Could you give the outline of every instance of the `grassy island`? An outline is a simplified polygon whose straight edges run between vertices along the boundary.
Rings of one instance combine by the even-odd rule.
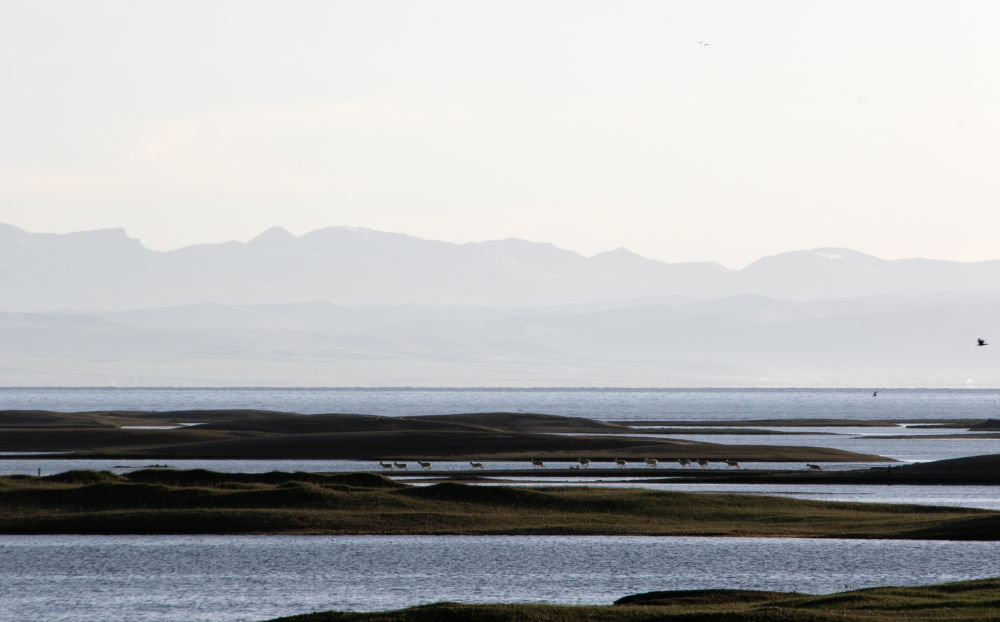
[[[120,475],[107,472],[78,471],[45,477],[23,476],[0,477],[0,533],[11,534],[286,534],[613,535],[820,537],[994,540],[1000,537],[1000,512],[962,508],[826,502],[732,494],[710,494],[611,488],[478,486],[447,482],[424,486],[405,485],[374,473],[328,475],[301,473],[235,474],[196,470],[149,469]]]
[[[610,463],[618,456],[637,462],[649,457],[675,461],[679,458],[731,459],[782,462],[892,462],[885,458],[828,448],[754,445],[738,446],[643,436],[629,426],[582,418],[523,413],[482,413],[455,415],[393,417],[349,414],[302,414],[246,410],[191,410],[166,412],[113,411],[70,413],[47,411],[0,411],[0,452],[61,452],[65,458],[100,458],[162,460],[193,458],[204,459],[315,459],[504,461],[540,458],[553,461],[574,460],[581,456]]]

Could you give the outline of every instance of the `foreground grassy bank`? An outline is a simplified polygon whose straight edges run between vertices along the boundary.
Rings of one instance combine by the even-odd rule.
[[[422,487],[404,485],[373,473],[331,475],[300,473],[240,474],[152,469],[121,475],[104,472],[72,472],[48,477],[12,476],[0,478],[0,533],[172,534],[294,533],[299,534],[448,534],[459,535],[526,534],[823,537],[994,540],[1000,537],[1000,512],[958,508],[823,502],[767,497],[579,487],[550,488],[490,487],[443,483]]]
[[[727,590],[712,590],[650,593],[622,599],[612,606],[496,605],[465,605],[442,603],[397,611],[370,613],[319,613],[283,618],[282,622],[452,622],[466,621],[483,622],[757,622],[959,622],[995,621],[1000,618],[1000,578],[928,586],[872,588],[819,596],[787,593]]]

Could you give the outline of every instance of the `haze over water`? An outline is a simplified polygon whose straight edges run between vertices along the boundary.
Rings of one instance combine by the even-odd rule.
[[[871,388],[843,389],[760,389],[728,388],[706,389],[612,388],[323,388],[126,388],[92,387],[88,388],[0,387],[0,408],[67,411],[118,410],[160,411],[202,409],[259,409],[308,414],[345,413],[397,416],[490,412],[527,412],[591,418],[608,421],[672,420],[825,419],[986,419],[1000,416],[1000,389],[903,389],[879,390],[876,398]]]

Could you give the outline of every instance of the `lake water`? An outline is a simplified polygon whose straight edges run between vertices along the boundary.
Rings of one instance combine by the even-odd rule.
[[[852,586],[911,585],[995,576],[1000,565],[1000,542],[601,537],[439,537],[141,536],[0,536],[0,622],[31,620],[64,621],[256,621],[319,610],[384,610],[440,601],[608,604],[625,595],[663,589],[740,588],[826,593]],[[247,408],[308,413],[359,413],[397,416],[496,411],[535,412],[609,420],[723,420],[829,418],[873,419],[990,418],[1000,414],[1000,390],[881,390],[875,399],[871,390],[749,389],[344,389],[0,388],[0,409],[89,410],[163,410]],[[671,435],[716,443],[809,445],[833,447],[915,461],[1000,452],[998,439],[878,439],[879,435],[915,435],[913,430],[895,426],[883,428],[786,428],[806,435]],[[642,486],[661,489],[774,495],[827,500],[952,505],[1000,509],[995,488],[956,486],[780,486],[653,484],[610,478],[587,485]],[[251,472],[380,470],[370,461],[185,461],[171,461],[171,467]],[[52,455],[0,460],[1,473],[53,473],[75,468],[122,471],[148,466],[110,461],[68,461]],[[523,463],[489,463],[490,469],[524,468]],[[464,468],[466,463],[435,463],[435,470]],[[852,468],[866,465],[828,464],[826,468]],[[757,463],[746,467],[804,466]]]
[[[0,622],[39,620],[50,622],[188,621],[217,622],[256,621],[319,610],[386,610],[446,600],[469,603],[502,602],[581,604],[608,604],[627,594],[669,589],[733,588],[828,593],[852,587],[923,584],[994,576],[1000,559],[1000,543],[729,538],[575,537],[426,537],[160,536],[156,537],[0,536]]]
[[[873,389],[740,389],[500,388],[112,388],[6,388],[0,387],[0,409],[39,409],[63,411],[120,410],[167,410],[240,408],[276,410],[304,413],[350,413],[398,416],[480,412],[530,412],[595,418],[602,420],[627,420],[659,419],[689,421],[696,420],[822,418],[895,419],[1000,417],[1000,389],[878,389],[879,397],[872,397]]]
[[[110,410],[163,411],[167,410],[245,408],[315,413],[333,412],[390,415],[418,415],[473,412],[518,411],[589,417],[602,420],[677,420],[681,421],[779,419],[912,419],[943,418],[988,419],[1000,412],[1000,390],[882,389],[876,398],[869,389],[605,389],[323,388],[28,388],[0,388],[0,409],[38,409],[67,411]],[[960,430],[919,429],[898,424],[888,427],[768,427],[793,434],[667,434],[672,438],[727,444],[799,445],[836,448],[911,462],[1000,453],[1000,438],[953,439],[945,437]],[[903,487],[771,487],[730,485],[726,491],[820,499],[946,505],[1000,509],[1000,498],[991,488],[967,486]],[[169,466],[180,469],[200,468],[228,472],[309,471],[383,471],[377,462],[340,460],[171,460]],[[54,455],[0,460],[0,474],[52,474],[73,469],[106,470],[124,472],[149,466],[145,463],[123,464],[121,460],[66,460]],[[805,468],[801,463],[744,463],[744,468]],[[524,463],[486,461],[487,468],[497,471],[525,468]],[[467,462],[434,462],[435,472],[468,468]],[[865,463],[822,463],[826,470],[865,468]],[[682,490],[716,492],[714,485],[676,484]],[[589,485],[625,485],[655,487],[641,482],[632,484],[585,482]],[[883,436],[905,436],[902,440]]]

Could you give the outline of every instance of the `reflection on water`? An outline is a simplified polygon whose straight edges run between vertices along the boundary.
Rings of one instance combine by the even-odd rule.
[[[39,620],[67,622],[142,620],[156,622],[199,620],[207,622],[255,621],[318,610],[384,610],[446,600],[461,602],[527,602],[577,604],[609,604],[624,595],[663,589],[735,588],[826,593],[842,590],[846,586],[914,585],[994,576],[1000,543],[727,538],[580,537],[383,537],[198,536],[171,537],[0,536],[0,622]]]

